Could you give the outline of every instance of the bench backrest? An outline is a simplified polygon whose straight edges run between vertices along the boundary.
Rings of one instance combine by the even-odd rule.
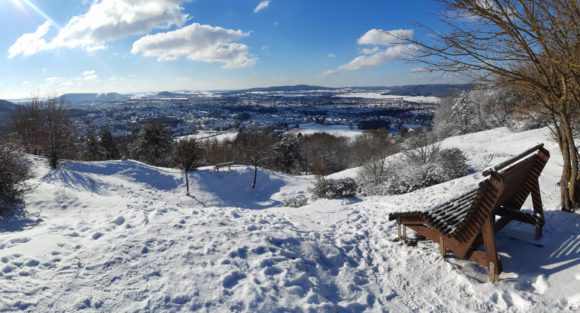
[[[502,167],[496,166],[494,169],[483,172],[488,178],[480,183],[476,198],[472,203],[463,221],[459,223],[451,236],[463,242],[473,242],[478,235],[484,222],[495,210],[501,206],[505,206],[515,209],[520,209],[537,180],[549,157],[549,153],[541,144],[499,165],[508,164]]]

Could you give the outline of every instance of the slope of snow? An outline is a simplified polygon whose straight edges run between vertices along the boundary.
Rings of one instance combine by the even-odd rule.
[[[59,171],[50,171],[42,159],[32,158],[36,176],[30,181],[35,190],[26,197],[25,213],[0,221],[0,311],[57,312],[85,311],[94,312],[390,312],[577,312],[580,308],[580,216],[558,211],[558,189],[556,185],[561,167],[560,157],[547,129],[517,133],[502,128],[444,140],[443,145],[464,150],[474,171],[480,171],[543,141],[553,155],[541,178],[542,194],[547,211],[544,237],[536,243],[531,226],[514,223],[498,234],[498,246],[504,267],[499,284],[488,283],[486,272],[471,262],[440,257],[435,244],[421,241],[417,247],[408,247],[394,241],[397,227],[386,219],[389,212],[413,209],[426,209],[474,186],[482,177],[476,174],[404,195],[342,200],[318,200],[300,208],[287,208],[282,205],[285,198],[306,193],[314,177],[295,177],[260,169],[256,189],[251,190],[252,168],[238,166],[216,172],[207,167],[191,173],[192,197],[185,196],[182,174],[174,169],[157,168],[133,161],[91,162],[65,162]],[[333,176],[350,176],[357,172],[353,170]]]

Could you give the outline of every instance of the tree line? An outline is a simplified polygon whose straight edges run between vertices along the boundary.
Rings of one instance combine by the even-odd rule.
[[[285,134],[273,129],[240,130],[234,140],[198,140],[186,137],[174,139],[169,128],[159,119],[153,119],[145,123],[139,133],[122,136],[114,136],[110,129],[90,127],[82,135],[73,124],[66,105],[61,99],[55,97],[37,98],[18,106],[13,115],[10,127],[12,132],[1,144],[3,151],[13,150],[4,147],[18,147],[18,154],[4,154],[7,171],[19,164],[17,184],[7,182],[7,185],[16,186],[29,176],[24,162],[14,163],[14,159],[24,159],[23,153],[44,156],[52,169],[57,170],[62,159],[89,161],[116,160],[126,158],[134,159],[151,165],[178,168],[183,171],[188,195],[189,193],[189,181],[187,173],[201,166],[206,166],[229,162],[252,166],[254,170],[254,176],[251,185],[255,187],[258,168],[266,168],[290,174],[304,174],[325,175],[363,164],[378,154],[385,155],[397,151],[398,141],[385,128],[369,130],[354,140],[320,133],[307,136]],[[15,198],[20,197],[24,189],[20,193]]]

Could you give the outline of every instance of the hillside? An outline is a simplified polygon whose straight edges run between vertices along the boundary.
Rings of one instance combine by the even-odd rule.
[[[544,142],[552,157],[541,177],[542,196],[547,209],[544,236],[539,242],[533,242],[533,228],[515,223],[498,234],[498,246],[504,266],[500,284],[488,284],[486,272],[470,262],[440,257],[435,243],[421,242],[416,248],[395,243],[396,225],[386,219],[389,212],[428,208],[472,188],[481,178],[479,173],[404,195],[343,200],[318,200],[300,208],[285,208],[282,201],[291,196],[307,193],[314,177],[296,177],[260,169],[256,191],[250,188],[252,168],[238,166],[218,172],[206,167],[191,173],[192,197],[185,196],[182,175],[176,170],[149,166],[135,161],[84,162],[65,162],[59,171],[49,171],[42,159],[30,157],[36,174],[30,181],[34,191],[26,196],[26,213],[0,222],[0,311],[52,312],[84,310],[88,312],[274,312],[577,312],[580,308],[580,234],[580,215],[558,212],[558,176],[562,166],[557,147],[546,128],[519,133],[501,128],[444,140],[443,146],[460,148],[465,152],[474,171],[479,171],[508,158],[540,142]],[[353,176],[355,168],[332,176]]]
[[[7,129],[9,125],[13,112],[16,110],[16,105],[8,101],[2,100],[0,100],[0,135],[4,133]]]

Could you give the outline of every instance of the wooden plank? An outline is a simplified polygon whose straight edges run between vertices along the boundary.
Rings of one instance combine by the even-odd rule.
[[[491,169],[487,170],[483,172],[483,176],[487,176],[491,175],[491,173],[495,171],[496,172],[516,162],[525,157],[533,152],[534,152],[543,148],[543,144],[540,144],[536,146],[521,153],[516,156],[501,163],[495,166]]]

